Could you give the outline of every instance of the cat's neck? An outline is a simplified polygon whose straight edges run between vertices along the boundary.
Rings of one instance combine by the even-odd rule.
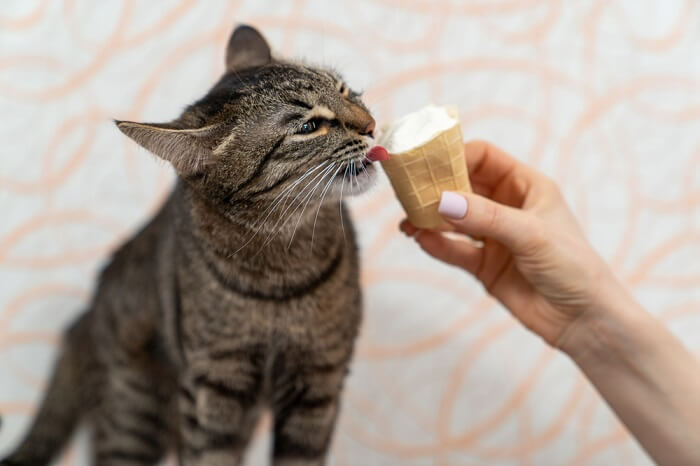
[[[174,194],[183,208],[183,214],[187,216],[187,222],[182,222],[201,247],[218,259],[257,268],[274,267],[291,267],[314,260],[325,261],[336,251],[346,232],[343,228],[352,228],[348,225],[341,226],[341,214],[337,204],[331,205],[309,205],[302,214],[301,209],[291,209],[283,216],[271,216],[264,221],[260,214],[252,215],[248,212],[236,213],[227,213],[209,203],[180,182]],[[344,221],[349,224],[349,218]]]

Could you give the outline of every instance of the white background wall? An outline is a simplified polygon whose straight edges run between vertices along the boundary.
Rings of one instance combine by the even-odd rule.
[[[380,123],[431,102],[458,104],[466,137],[490,139],[558,180],[593,242],[639,299],[695,351],[700,351],[700,163],[700,4],[693,0],[638,1],[490,0],[469,1],[393,0],[196,1],[176,0],[65,1],[9,0],[0,8],[0,412],[5,419],[0,434],[0,452],[7,452],[26,428],[48,374],[59,330],[86,304],[96,272],[111,250],[153,213],[169,189],[172,172],[120,135],[109,119],[168,120],[205,91],[222,70],[224,44],[235,22],[249,22],[261,28],[279,53],[337,67],[354,87],[366,89],[366,99]],[[649,465],[646,458],[572,364],[521,328],[465,274],[430,260],[395,228],[402,214],[384,178],[375,190],[352,204],[362,243],[366,297],[366,317],[332,453],[331,465]],[[85,464],[85,449],[74,445],[60,464]],[[259,435],[250,464],[263,464],[267,439]]]

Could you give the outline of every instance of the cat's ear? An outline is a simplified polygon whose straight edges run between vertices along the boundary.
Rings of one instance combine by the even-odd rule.
[[[226,67],[227,71],[237,70],[265,65],[272,61],[271,51],[269,46],[263,36],[253,27],[246,25],[239,25],[233,32],[228,42],[226,54]]]
[[[114,120],[120,131],[133,140],[142,147],[172,164],[177,172],[185,176],[199,174],[213,159],[213,153],[208,143],[213,132],[211,126],[197,129],[177,129],[170,123],[157,124],[149,123],[140,123]]]

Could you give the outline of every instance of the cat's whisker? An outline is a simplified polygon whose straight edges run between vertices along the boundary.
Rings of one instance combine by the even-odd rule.
[[[311,244],[311,251],[313,251],[313,246],[315,234],[315,228],[320,211],[321,207],[322,207],[323,201],[332,183],[340,170],[342,169],[343,165],[341,164],[333,174],[324,188],[321,194],[318,207],[317,212],[314,219],[312,231]]]
[[[354,161],[350,161],[350,187],[351,193],[354,197],[354,190],[353,179],[353,175],[355,167],[354,165]]]
[[[356,162],[353,160],[353,165],[352,178],[351,178],[354,182],[354,183],[357,187],[358,191],[360,190],[359,181],[358,183],[357,174]]]
[[[275,224],[268,235],[262,246],[256,255],[270,243],[274,237],[284,226],[288,220],[307,198],[305,194],[295,209],[285,218],[285,214],[293,207],[299,198],[314,182],[314,181],[320,177],[320,179],[316,185],[324,178],[328,171],[330,171],[334,165],[334,163],[332,163],[320,172],[315,175],[297,194],[287,206],[280,214]],[[279,224],[283,218],[285,219],[280,226]]]
[[[278,201],[283,201],[282,204],[285,204],[289,196],[293,194],[293,190],[300,184],[309,176],[318,169],[325,166],[329,162],[327,161],[324,162],[307,173],[302,177],[296,181],[293,185],[286,189],[284,197]],[[320,175],[319,171],[312,179],[314,179]]]
[[[295,187],[297,187],[306,178],[314,172],[327,164],[329,161],[323,161],[322,163],[309,169],[301,176],[274,198],[271,204],[259,217],[265,216],[254,225],[253,226],[254,230],[250,238],[246,242],[230,255],[230,258],[234,256],[249,244],[250,244],[260,231],[263,225],[278,206],[283,204],[282,201],[286,198],[290,196]]]
[[[267,245],[274,235],[282,229],[286,223],[289,216],[285,216],[290,209],[294,208],[290,216],[295,212],[299,205],[303,203],[306,198],[307,193],[307,189],[313,186],[316,181],[322,179],[330,168],[332,167],[329,165],[309,180],[295,195],[292,199],[285,200],[283,204],[283,209],[279,214],[275,223],[270,229],[270,232],[263,243],[263,247]],[[297,202],[301,196],[301,200],[297,206]]]
[[[295,234],[302,218],[305,210],[308,205],[313,197],[313,194],[325,179],[325,174],[324,176],[317,185],[311,192],[298,218],[296,223],[288,245],[287,250],[291,247]],[[337,173],[341,167],[340,165],[330,176],[328,183],[321,192],[321,202],[325,191],[330,184]],[[335,166],[337,162],[333,162],[331,166]]]
[[[294,183],[286,188],[273,200],[272,204],[266,211],[272,208],[277,206],[282,200],[290,195],[292,190],[297,186],[305,179],[317,170],[326,165],[329,161],[324,161],[318,165],[307,170],[301,177],[294,181]],[[268,218],[266,216],[262,221],[258,222],[261,224]],[[265,212],[262,213],[261,216],[265,214]]]
[[[266,221],[272,213],[278,206],[283,204],[283,201],[291,195],[295,187],[296,187],[308,176],[312,174],[315,169],[320,168],[321,165],[311,170],[307,170],[303,176],[297,180],[276,197],[266,211],[261,214],[261,218],[267,212],[268,212],[266,216],[257,222],[254,226],[259,229]]]
[[[369,176],[369,172],[366,169],[365,165],[363,164],[361,164],[361,168],[363,172],[364,172],[366,176]]]
[[[342,180],[341,184],[341,188],[339,204],[341,227],[343,234],[344,241],[346,241],[346,236],[344,227],[343,214],[343,192],[346,176],[349,168],[349,164],[345,164],[345,169]],[[313,248],[313,243],[312,246]]]
[[[297,200],[301,197],[301,200],[298,204],[290,214],[290,217],[296,211],[317,187],[322,181],[335,164],[336,163],[332,163],[322,171],[315,176],[300,190],[281,215],[282,216],[293,207]],[[313,188],[310,192],[305,192],[312,184]],[[278,221],[282,219],[280,218]]]

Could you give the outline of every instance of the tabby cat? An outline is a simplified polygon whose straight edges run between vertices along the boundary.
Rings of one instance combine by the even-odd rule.
[[[239,26],[228,41],[225,73],[207,94],[170,123],[157,124],[116,121],[118,128],[142,147],[172,164],[178,175],[174,191],[156,216],[117,252],[102,272],[89,309],[67,330],[50,386],[33,426],[17,450],[0,465],[42,465],[58,454],[81,419],[87,418],[92,426],[94,463],[100,465],[143,465],[157,463],[169,449],[176,449],[183,465],[238,465],[262,411],[270,409],[273,420],[272,462],[277,465],[323,465],[339,408],[340,396],[361,318],[361,301],[356,240],[342,200],[343,193],[364,191],[376,174],[367,157],[375,123],[365,105],[335,72],[272,57],[269,46],[259,32],[248,26]]]

